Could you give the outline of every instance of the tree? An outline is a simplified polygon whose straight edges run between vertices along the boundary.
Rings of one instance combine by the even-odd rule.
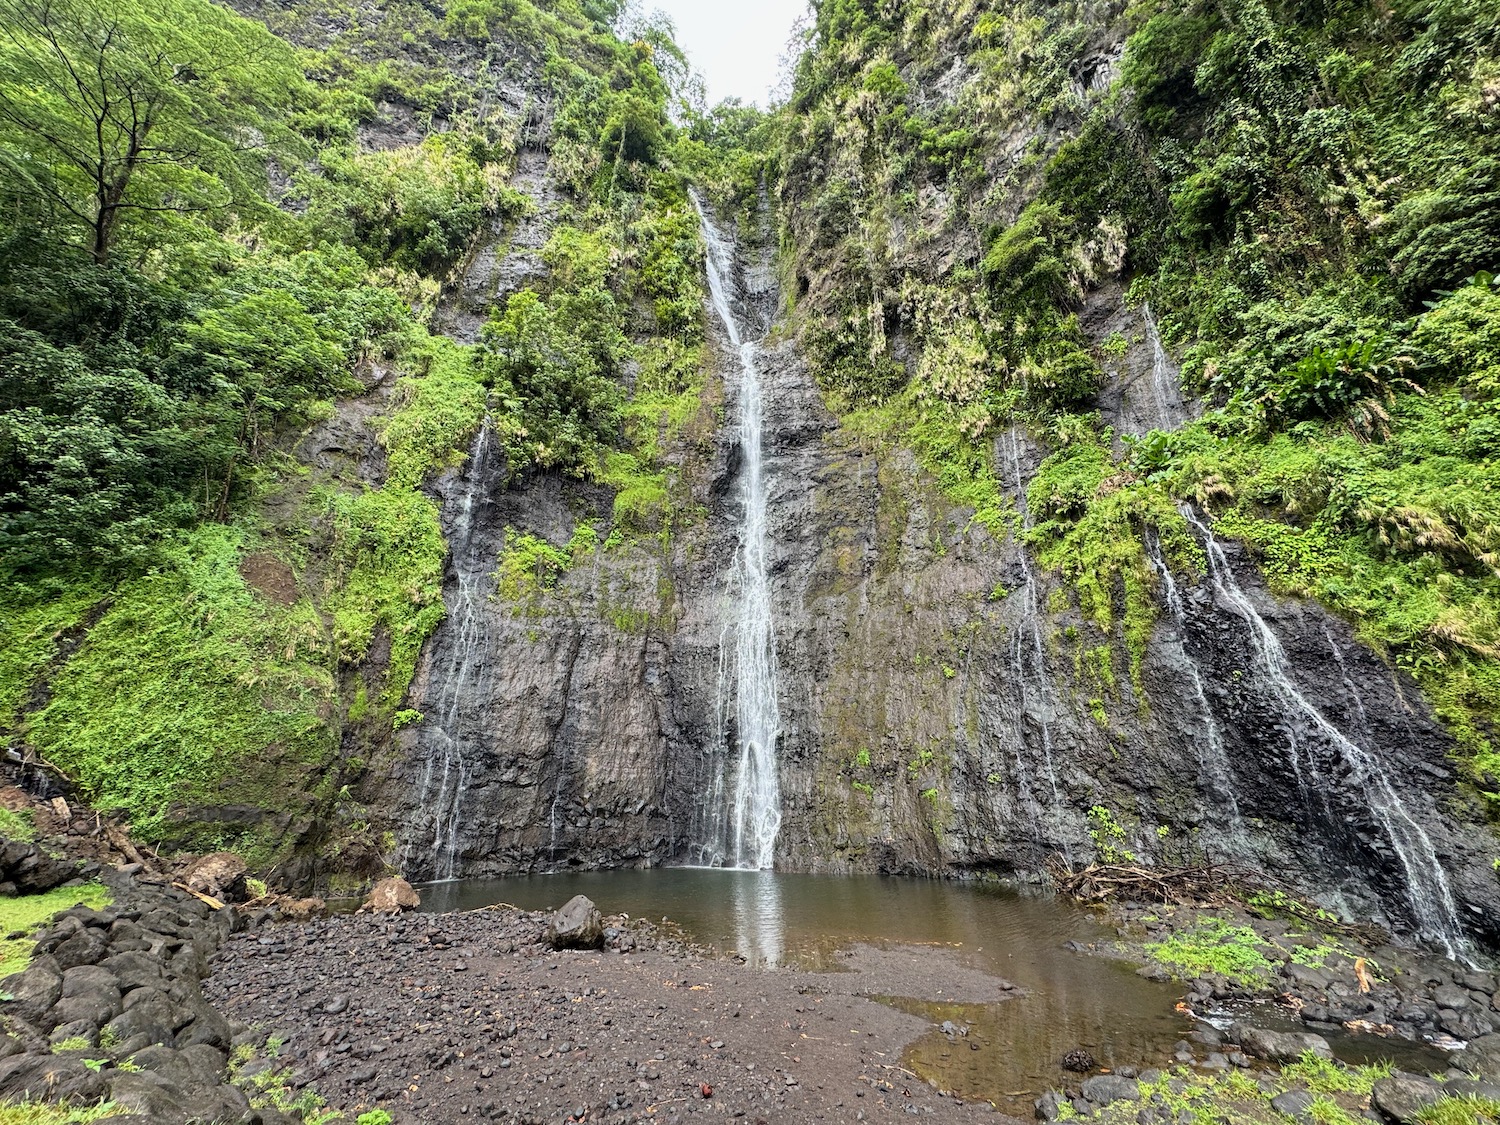
[[[277,122],[304,79],[289,48],[260,26],[206,0],[0,0],[0,160],[21,189],[44,199],[63,222],[80,224],[96,264],[106,263],[126,216],[224,212],[239,202],[264,197],[263,154],[271,143],[286,135]]]

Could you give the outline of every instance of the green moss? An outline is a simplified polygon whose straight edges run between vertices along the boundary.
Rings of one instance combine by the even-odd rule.
[[[421,485],[430,473],[460,464],[485,415],[486,392],[471,350],[441,338],[434,338],[421,349],[413,352],[406,362],[419,369],[419,373],[403,377],[398,385],[396,410],[380,424],[381,441],[388,451],[389,480],[393,486],[412,489]]]
[[[1169,494],[1141,479],[1126,465],[1117,462],[1110,450],[1111,433],[1098,430],[1096,418],[1056,423],[1064,442],[1043,463],[1028,489],[1027,502],[1035,523],[1026,537],[1037,548],[1042,564],[1061,573],[1076,592],[1082,613],[1105,637],[1113,637],[1117,620],[1123,617],[1120,635],[1138,700],[1145,698],[1140,669],[1157,615],[1156,577],[1147,558],[1147,537],[1155,537],[1167,562],[1178,569],[1201,569],[1203,556]],[[1113,688],[1113,670],[1091,661],[1098,683]]]
[[[515,615],[538,616],[544,613],[546,597],[569,571],[597,548],[598,536],[592,525],[580,522],[569,542],[561,548],[555,547],[541,537],[507,528],[504,547],[500,555],[496,573],[497,597],[510,604]]]
[[[1204,976],[1221,975],[1238,985],[1257,987],[1270,984],[1274,966],[1265,954],[1271,947],[1248,926],[1233,926],[1220,919],[1204,919],[1190,930],[1176,933],[1162,942],[1145,945],[1146,953],[1182,979],[1193,979]]]
[[[337,728],[328,721],[336,690],[329,668],[330,643],[318,614],[306,600],[284,607],[267,604],[245,582],[238,569],[245,533],[237,528],[207,525],[164,553],[162,566],[121,586],[77,653],[54,681],[49,705],[33,715],[28,734],[40,754],[62,767],[97,807],[122,811],[141,837],[211,845],[220,841],[193,835],[197,828],[174,826],[174,808],[239,803],[275,810],[303,802],[303,771],[329,759],[338,745]],[[264,860],[274,840],[252,829],[252,838],[237,842],[252,860]]]
[[[77,905],[100,910],[112,900],[110,893],[101,883],[90,883],[78,887],[60,888],[40,894],[6,898],[0,898],[0,934],[7,935],[0,942],[0,978],[21,971],[29,961],[35,945],[34,935],[56,914]]]
[[[331,616],[340,663],[354,663],[366,658],[378,633],[390,641],[390,656],[384,671],[384,687],[378,701],[383,714],[393,713],[404,697],[423,644],[446,614],[442,598],[442,578],[446,552],[437,506],[428,496],[390,484],[382,489],[334,497],[329,504],[334,534],[331,561],[335,567],[324,607]]]

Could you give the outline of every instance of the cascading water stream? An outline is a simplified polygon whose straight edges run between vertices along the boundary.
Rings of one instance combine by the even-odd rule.
[[[1311,745],[1302,729],[1289,723],[1286,730],[1292,769],[1307,799],[1318,799],[1332,816],[1328,803],[1331,787],[1342,786],[1363,794],[1363,804],[1401,868],[1406,898],[1420,935],[1438,943],[1450,958],[1460,957],[1466,945],[1449,882],[1427,833],[1407,808],[1380,762],[1368,751],[1344,735],[1305,696],[1290,677],[1286,653],[1278,637],[1254,607],[1236,579],[1223,550],[1210,529],[1190,507],[1181,510],[1204,546],[1208,562],[1207,578],[1218,600],[1246,623],[1254,661],[1261,678],[1290,718],[1300,719],[1315,737]],[[1336,758],[1337,776],[1324,777],[1316,758],[1319,743]]]
[[[1187,650],[1187,615],[1180,591],[1162,552],[1159,540],[1154,535],[1147,538],[1147,557],[1158,574],[1162,595],[1177,630],[1176,642],[1203,725],[1203,738],[1198,740],[1200,771],[1206,790],[1218,803],[1227,816],[1226,837],[1236,859],[1251,853],[1236,793],[1236,786],[1222,731],[1212,710],[1198,665]]]
[[[712,223],[697,196],[693,196],[707,250],[707,276],[712,306],[739,358],[738,419],[743,513],[738,545],[727,580],[733,603],[720,640],[717,767],[706,795],[709,831],[694,851],[708,865],[755,869],[771,868],[781,819],[777,750],[781,729],[771,596],[767,562],[767,497],[762,448],[763,410],[757,343],[748,340],[734,309],[734,247]],[[732,736],[735,751],[731,776],[724,755]]]
[[[1021,714],[1025,714],[1030,682],[1035,682],[1040,705],[1036,714],[1041,737],[1042,759],[1051,814],[1054,824],[1063,806],[1057,778],[1051,727],[1044,709],[1048,704],[1048,676],[1040,624],[1041,609],[1037,595],[1037,586],[1025,546],[1019,552],[1024,585],[1020,610],[1023,624],[1014,631],[1011,646],[1012,666],[1021,698]],[[1021,513],[1023,531],[1031,523],[1025,504],[1025,482],[1020,463],[1019,437],[1013,428],[1008,435],[1008,449],[1015,498]],[[1031,791],[1030,780],[1024,757],[1025,742],[1024,735],[1018,739],[1017,752],[1018,783],[1039,811],[1042,804]],[[1055,836],[1063,842],[1065,858],[1072,860],[1064,836],[1059,830]]]
[[[488,671],[482,658],[485,608],[489,596],[485,584],[494,565],[486,563],[480,543],[476,541],[476,498],[482,491],[491,452],[492,428],[487,417],[474,441],[465,475],[467,486],[450,535],[455,582],[447,600],[447,613],[454,626],[454,639],[446,669],[436,680],[442,687],[422,729],[425,753],[417,809],[430,811],[432,819],[429,833],[432,879],[454,879],[459,873],[461,813],[462,799],[470,781],[473,754],[461,730],[463,702],[481,688]],[[402,858],[409,866],[421,842],[420,833],[413,833]]]
[[[1150,306],[1148,302],[1142,306],[1142,317],[1145,327],[1147,340],[1152,350],[1152,366],[1150,375],[1148,405],[1152,428],[1167,431],[1175,429],[1188,420],[1189,412],[1183,398],[1179,375],[1161,340],[1159,330]]]

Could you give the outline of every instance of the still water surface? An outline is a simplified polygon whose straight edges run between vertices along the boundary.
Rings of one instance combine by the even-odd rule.
[[[1032,1098],[1069,1078],[1058,1062],[1072,1048],[1084,1047],[1105,1067],[1161,1064],[1193,1023],[1173,1010],[1182,989],[1137,977],[1132,966],[1067,950],[1066,942],[1109,939],[1112,935],[1085,910],[1056,898],[1008,889],[879,876],[840,877],[697,869],[661,869],[554,875],[434,884],[422,888],[424,910],[472,910],[503,901],[530,910],[555,908],[577,893],[589,896],[605,914],[618,913],[655,920],[670,918],[698,943],[737,953],[762,966],[795,965],[812,971],[833,968],[836,952],[858,943],[940,945],[965,964],[991,972],[1025,989],[1023,997],[992,1004],[967,1005],[891,999],[897,1006],[932,1019],[970,1025],[970,1035],[953,1040],[937,1031],[912,1044],[906,1065],[966,1097],[994,1101],[1003,1108],[1030,1118]]]

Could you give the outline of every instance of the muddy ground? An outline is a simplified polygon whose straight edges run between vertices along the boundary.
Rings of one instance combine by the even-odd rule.
[[[650,929],[625,929],[602,951],[552,951],[544,942],[548,914],[494,908],[465,914],[412,914],[386,919],[347,915],[238,934],[220,951],[204,990],[225,1015],[266,1030],[281,1041],[275,1059],[256,1059],[249,1071],[286,1068],[292,1089],[310,1087],[351,1114],[379,1107],[398,1125],[494,1120],[519,1123],[671,1121],[720,1118],[760,1123],[885,1121],[929,1115],[947,1122],[1004,1120],[988,1105],[968,1104],[933,1088],[901,1065],[903,1047],[931,1028],[926,1021],[869,998],[864,993],[975,1002],[1003,1000],[1011,985],[963,966],[940,949],[853,949],[834,973],[756,969],[700,950]]]

